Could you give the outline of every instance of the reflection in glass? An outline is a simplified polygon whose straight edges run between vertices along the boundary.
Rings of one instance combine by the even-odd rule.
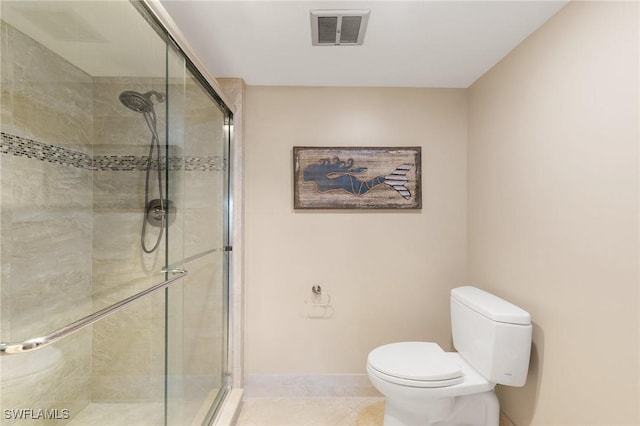
[[[227,303],[227,225],[228,141],[222,124],[230,116],[217,102],[182,53],[141,12],[145,7],[127,2],[58,1],[54,2],[2,1],[0,15],[0,75],[2,80],[0,98],[0,341],[17,342],[46,334],[133,295],[167,279],[166,266],[190,271],[188,278],[179,280],[168,289],[149,294],[110,316],[50,346],[27,354],[0,356],[0,406],[3,411],[22,408],[68,410],[56,424],[182,424],[203,420],[226,389]],[[3,424],[26,424],[15,418],[3,418]]]

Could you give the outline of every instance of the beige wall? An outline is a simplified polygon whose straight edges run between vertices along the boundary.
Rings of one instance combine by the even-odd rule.
[[[408,339],[431,340],[449,348],[448,291],[465,280],[466,248],[466,94],[464,90],[423,89],[259,87],[248,86],[245,131],[246,211],[246,374],[275,374],[364,373],[367,353],[379,344]],[[423,209],[419,211],[295,211],[293,207],[292,146],[422,146]],[[331,295],[334,314],[329,319],[308,319],[307,314],[321,314],[304,303],[316,283]]]
[[[503,410],[518,425],[640,425],[638,378],[639,355],[638,228],[638,2],[572,2],[469,89],[468,250],[470,280],[522,306],[531,313],[534,323],[533,362],[528,384],[523,389],[502,389],[500,397]]]
[[[508,299],[530,311],[535,324],[530,380],[524,388],[498,388],[503,410],[518,425],[639,424],[639,355],[638,139],[638,3],[573,2],[467,90],[248,87],[246,113],[246,374],[363,373],[367,352],[377,344],[408,339],[432,340],[450,349],[447,292],[463,282],[471,282]],[[294,145],[421,145],[423,149],[423,210],[418,212],[293,211],[291,149]],[[316,283],[333,296],[334,316],[324,320],[307,319],[309,308],[303,303]]]

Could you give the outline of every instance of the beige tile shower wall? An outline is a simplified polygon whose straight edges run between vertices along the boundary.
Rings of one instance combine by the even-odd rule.
[[[224,159],[224,128],[223,115],[213,101],[193,78],[187,78],[185,87],[184,146],[185,156],[206,159],[215,159],[216,166],[206,170],[190,169],[184,172],[185,216],[185,237],[184,241],[185,257],[193,256],[211,249],[223,247],[224,241],[221,231],[224,220],[223,199],[225,182]]]
[[[449,290],[465,281],[466,273],[466,94],[464,90],[430,89],[262,87],[248,86],[245,106],[246,250],[246,374],[364,374],[367,354],[377,345],[402,340],[430,340],[450,349]],[[383,210],[299,211],[293,210],[292,146],[422,146],[423,209],[414,211]],[[317,315],[304,301],[311,298],[311,287],[317,284],[331,296],[334,314],[328,319],[309,319],[308,314]]]
[[[93,84],[91,77],[59,56],[2,21],[3,48],[2,55],[2,97],[7,97],[5,106],[2,113],[2,131],[36,140],[45,143],[89,153],[92,134],[93,105],[91,95]]]
[[[94,78],[95,128],[94,158],[114,156],[114,162],[94,172],[93,186],[94,216],[92,259],[93,298],[96,310],[108,306],[164,280],[164,275],[160,273],[165,261],[164,238],[157,251],[150,254],[143,253],[140,242],[144,208],[145,171],[138,168],[121,167],[118,162],[130,156],[144,159],[148,156],[151,134],[142,114],[126,108],[119,100],[120,93],[128,89],[142,93],[152,90],[165,91],[164,79],[132,78]],[[161,401],[164,395],[164,299],[158,295],[131,304],[124,311],[93,325],[92,401],[122,402]],[[158,104],[155,109],[157,116],[157,129],[162,145],[165,140],[165,104]],[[149,199],[158,198],[157,174],[155,168],[150,175]],[[147,245],[152,248],[160,228],[147,226]],[[162,176],[165,185],[165,172]]]
[[[184,145],[185,158],[211,161],[208,167],[188,166],[183,175],[184,183],[184,203],[182,208],[184,217],[184,254],[186,258],[201,255],[215,249],[217,250],[184,264],[189,272],[183,290],[181,343],[183,360],[180,369],[185,386],[183,394],[184,416],[181,422],[190,421],[198,414],[198,408],[207,404],[207,400],[222,387],[226,366],[223,362],[226,349],[224,343],[227,331],[224,327],[227,309],[224,261],[225,253],[220,250],[224,245],[224,198],[225,175],[224,160],[224,128],[223,116],[216,105],[193,78],[188,77],[185,86]]]
[[[473,282],[508,299],[530,311],[534,323],[532,361],[528,384],[523,388],[501,388],[499,394],[503,411],[516,425],[639,425],[639,252],[638,248],[639,146],[639,11],[637,2],[572,2],[472,86],[469,92],[469,278]]]
[[[119,157],[105,169],[94,171],[94,198],[93,263],[94,303],[99,309],[165,279],[158,273],[164,265],[165,243],[153,254],[144,254],[139,243],[143,218],[145,170],[120,168],[117,163],[129,155],[144,159],[148,155],[151,134],[142,114],[127,109],[119,100],[119,94],[127,89],[143,93],[150,90],[167,91],[164,80],[143,78],[95,78],[95,134],[94,157]],[[172,81],[167,101],[156,105],[161,146],[165,143],[165,107],[169,101],[169,156],[179,166],[170,170],[168,183],[162,171],[163,185],[169,185],[169,199],[177,207],[177,217],[169,229],[170,242],[169,263],[181,267],[179,260],[223,245],[220,230],[223,220],[221,198],[224,184],[223,153],[218,142],[224,132],[221,114],[211,100],[192,79]],[[163,397],[164,365],[164,304],[140,302],[133,305],[122,315],[107,319],[94,326],[93,345],[95,354],[93,367],[92,396],[95,401],[140,401],[159,400]],[[222,289],[210,285],[221,282],[222,268],[209,255],[206,266],[198,262],[186,266],[190,273],[183,289],[172,289],[171,302],[169,371],[172,376],[169,391],[174,392],[183,379],[190,379],[191,383],[185,382],[183,405],[190,404],[214,385],[219,387],[222,366],[221,355],[213,352],[219,349],[222,336]],[[220,165],[219,170],[186,168],[190,158]],[[150,199],[158,198],[156,173],[153,169],[150,179]],[[159,228],[147,226],[147,245],[152,246]],[[207,350],[202,351],[204,340]]]
[[[5,151],[2,155],[0,245],[2,249],[2,340],[17,341],[44,335],[91,312],[91,271],[92,183],[90,170],[70,164],[61,164],[52,157],[34,158]],[[64,148],[77,153],[90,154],[92,133],[92,78],[23,34],[2,23],[0,27],[2,34],[2,133],[22,137],[20,150],[42,144],[58,149]],[[91,348],[89,333],[81,332],[57,344],[46,353],[48,368],[39,370],[35,375],[0,385],[2,409],[32,408],[37,409],[65,408],[76,414],[88,403]],[[27,354],[2,359],[2,373],[22,371],[21,358]],[[55,155],[51,150],[47,155]]]

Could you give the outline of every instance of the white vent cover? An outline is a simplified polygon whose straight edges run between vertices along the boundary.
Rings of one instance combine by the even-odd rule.
[[[313,10],[311,13],[312,45],[362,45],[369,16],[370,10]]]

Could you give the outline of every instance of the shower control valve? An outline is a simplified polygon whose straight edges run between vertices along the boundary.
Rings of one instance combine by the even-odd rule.
[[[170,200],[165,200],[156,199],[149,201],[146,213],[146,219],[149,224],[156,227],[162,227],[163,220],[166,225],[171,225],[175,219],[176,208]]]

